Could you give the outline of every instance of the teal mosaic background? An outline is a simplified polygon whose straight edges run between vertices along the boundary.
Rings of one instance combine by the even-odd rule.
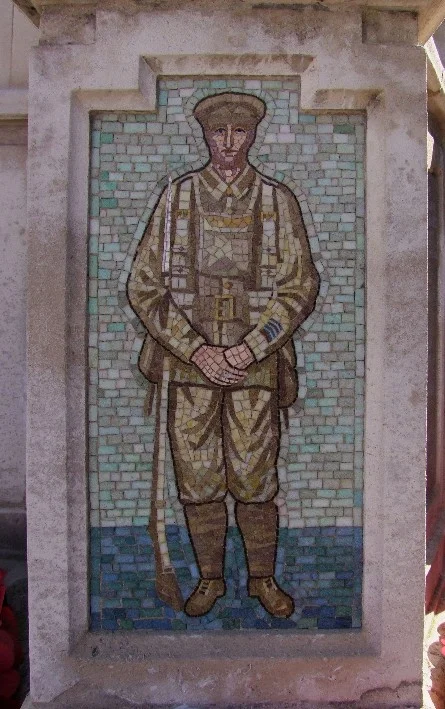
[[[228,80],[168,79],[160,82],[158,108],[154,114],[101,114],[92,118],[89,257],[89,463],[90,485],[92,628],[176,628],[278,627],[319,628],[360,627],[363,442],[364,344],[364,183],[363,174],[365,119],[361,114],[312,114],[299,112],[299,80]],[[322,284],[316,309],[295,336],[300,384],[299,402],[290,412],[289,432],[284,432],[279,463],[280,548],[278,577],[296,598],[297,612],[289,621],[274,621],[241,594],[244,563],[236,531],[230,532],[235,551],[232,594],[218,602],[213,616],[198,620],[174,613],[155,598],[150,544],[145,528],[148,523],[154,419],[143,415],[146,386],[136,366],[142,332],[127,302],[125,286],[134,251],[168,175],[176,176],[203,166],[209,158],[199,126],[192,116],[193,106],[205,95],[230,90],[255,94],[265,101],[268,109],[249,155],[251,164],[263,173],[289,185],[299,199]],[[185,589],[196,577],[170,463],[168,481],[168,515],[170,543],[179,545],[174,560]]]

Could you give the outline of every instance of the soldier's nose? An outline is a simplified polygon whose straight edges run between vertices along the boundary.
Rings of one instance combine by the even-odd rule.
[[[233,139],[233,135],[231,123],[227,125],[226,134],[226,147],[228,148],[232,147]]]

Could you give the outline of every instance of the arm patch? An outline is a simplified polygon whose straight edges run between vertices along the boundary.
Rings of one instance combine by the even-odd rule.
[[[278,337],[283,330],[282,326],[278,321],[273,318],[270,318],[260,331],[262,335],[266,338],[267,342],[271,342]]]

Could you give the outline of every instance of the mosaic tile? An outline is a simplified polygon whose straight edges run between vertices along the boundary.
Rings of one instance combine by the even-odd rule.
[[[90,336],[90,495],[92,531],[92,628],[158,630],[263,628],[332,629],[360,626],[361,527],[363,460],[364,292],[364,117],[355,115],[315,115],[299,112],[299,82],[285,80],[183,79],[160,81],[158,111],[152,114],[98,114],[92,121],[89,290]],[[158,385],[158,407],[138,365],[145,329],[128,302],[127,284],[137,247],[149,227],[151,245],[164,242],[168,217],[173,238],[168,250],[168,277],[185,318],[178,317],[176,308],[159,309],[148,327],[152,330],[158,316],[169,328],[169,349],[183,359],[170,358],[170,392]],[[194,619],[160,601],[153,557],[168,559],[178,585],[166,591],[187,598],[200,575],[220,577],[226,528],[226,592],[205,615]],[[210,145],[217,152],[220,126],[213,125],[218,105],[223,128],[228,124],[227,105],[238,115],[238,143],[259,123],[255,141],[248,152],[250,164],[232,182],[205,165]],[[295,248],[300,249],[308,296],[289,322],[276,305],[267,313],[267,288],[273,288],[279,253],[292,279]],[[274,577],[294,599],[296,610],[288,618],[271,616],[255,599],[247,597],[244,553],[235,521],[245,538],[251,577]],[[299,397],[289,408],[276,412],[276,371],[270,354],[280,337],[287,338],[294,331]],[[199,308],[191,295],[188,232],[200,208],[208,216],[202,233]],[[216,351],[204,352],[193,367],[186,362],[205,341],[228,348],[244,337],[259,364],[249,362],[249,351],[235,347],[227,360]],[[217,378],[237,378],[246,365],[248,387],[238,388]],[[316,554],[296,554],[301,539],[315,539]],[[246,307],[257,313],[258,327],[246,336]],[[254,274],[257,262],[257,286],[246,286],[251,301],[246,301],[240,283]],[[346,549],[353,539],[354,554],[327,554],[326,548]],[[109,551],[98,557],[96,540],[110,540]],[[310,294],[320,275],[321,283],[313,313]],[[159,423],[173,445],[159,447]],[[287,388],[294,386],[293,364],[287,368]],[[212,291],[214,278],[219,272],[223,291]],[[157,526],[157,548],[145,531],[149,523],[152,537]],[[159,282],[166,263],[154,267]],[[167,175],[173,179],[168,200]],[[214,314],[220,330],[215,341]],[[232,496],[224,502],[228,481]],[[220,551],[211,554],[212,538]],[[220,421],[224,417],[224,450]]]
[[[362,536],[361,528],[318,527],[302,529],[281,529],[278,547],[276,576],[279,582],[295,598],[295,610],[288,620],[273,619],[257,601],[247,595],[244,547],[237,528],[229,528],[228,533],[225,572],[228,587],[226,595],[218,600],[211,612],[201,619],[191,618],[181,611],[174,611],[157,597],[155,591],[155,569],[151,539],[142,529],[134,527],[95,528],[91,532],[91,557],[97,565],[99,585],[93,591],[91,601],[91,630],[135,630],[260,629],[282,628],[332,630],[350,628],[359,628],[361,624],[360,605],[361,594]],[[193,563],[193,547],[177,525],[167,526],[167,535],[174,554],[174,562],[183,595],[187,597],[197,580],[198,572]]]

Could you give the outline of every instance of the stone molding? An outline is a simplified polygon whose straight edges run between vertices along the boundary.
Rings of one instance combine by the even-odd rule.
[[[419,43],[424,44],[434,33],[439,26],[443,21],[445,17],[445,3],[441,0],[432,0],[429,4],[420,10],[419,15]]]
[[[12,89],[0,89],[0,120],[4,120],[25,119],[28,114],[28,89]]]
[[[427,78],[428,100],[428,106],[430,110],[436,117],[441,125],[445,119],[445,71],[433,38],[430,38],[426,44],[425,48],[427,59]],[[443,128],[441,132],[443,135]]]
[[[416,45],[418,40],[418,16],[415,12],[390,10],[373,9],[371,8],[363,12],[363,41],[365,42],[385,45],[390,44],[409,44]]]
[[[133,13],[141,10],[162,9],[176,9],[178,5],[170,0],[143,0],[143,2],[132,0],[123,5],[122,0],[91,0],[87,2],[83,0],[13,0],[16,5],[30,18],[33,23],[39,26],[41,17],[45,10],[56,9],[59,13],[65,9],[71,13],[77,9],[82,14],[89,14],[94,13],[96,9],[106,9]],[[445,16],[445,0],[412,0],[402,9],[405,14],[418,13],[418,44],[424,44],[440,25]],[[323,0],[322,10],[337,10],[361,8],[373,8],[378,11],[383,10],[396,10],[402,16],[400,0],[381,0],[377,2],[373,0]],[[286,6],[293,8],[314,6],[313,0],[248,0],[242,0],[243,7],[267,10],[275,7],[282,8]],[[229,9],[229,3],[225,0],[220,0],[219,4],[213,0],[202,0],[198,3],[194,1],[194,8],[209,9]],[[230,4],[230,8],[235,9],[240,4],[235,2]],[[183,0],[181,7],[187,6],[187,0]]]
[[[367,692],[357,701],[341,703],[320,701],[310,702],[302,701],[273,703],[273,709],[396,709],[417,709],[419,705],[419,685],[403,684],[394,688],[389,687],[375,691]],[[126,701],[104,690],[100,691],[95,686],[84,684],[76,687],[52,702],[43,704],[32,702],[28,695],[21,709],[86,709],[150,709],[178,709],[178,703],[163,704],[142,701],[137,704],[130,700]],[[265,703],[234,703],[228,704],[197,704],[193,703],[193,709],[265,709]]]

